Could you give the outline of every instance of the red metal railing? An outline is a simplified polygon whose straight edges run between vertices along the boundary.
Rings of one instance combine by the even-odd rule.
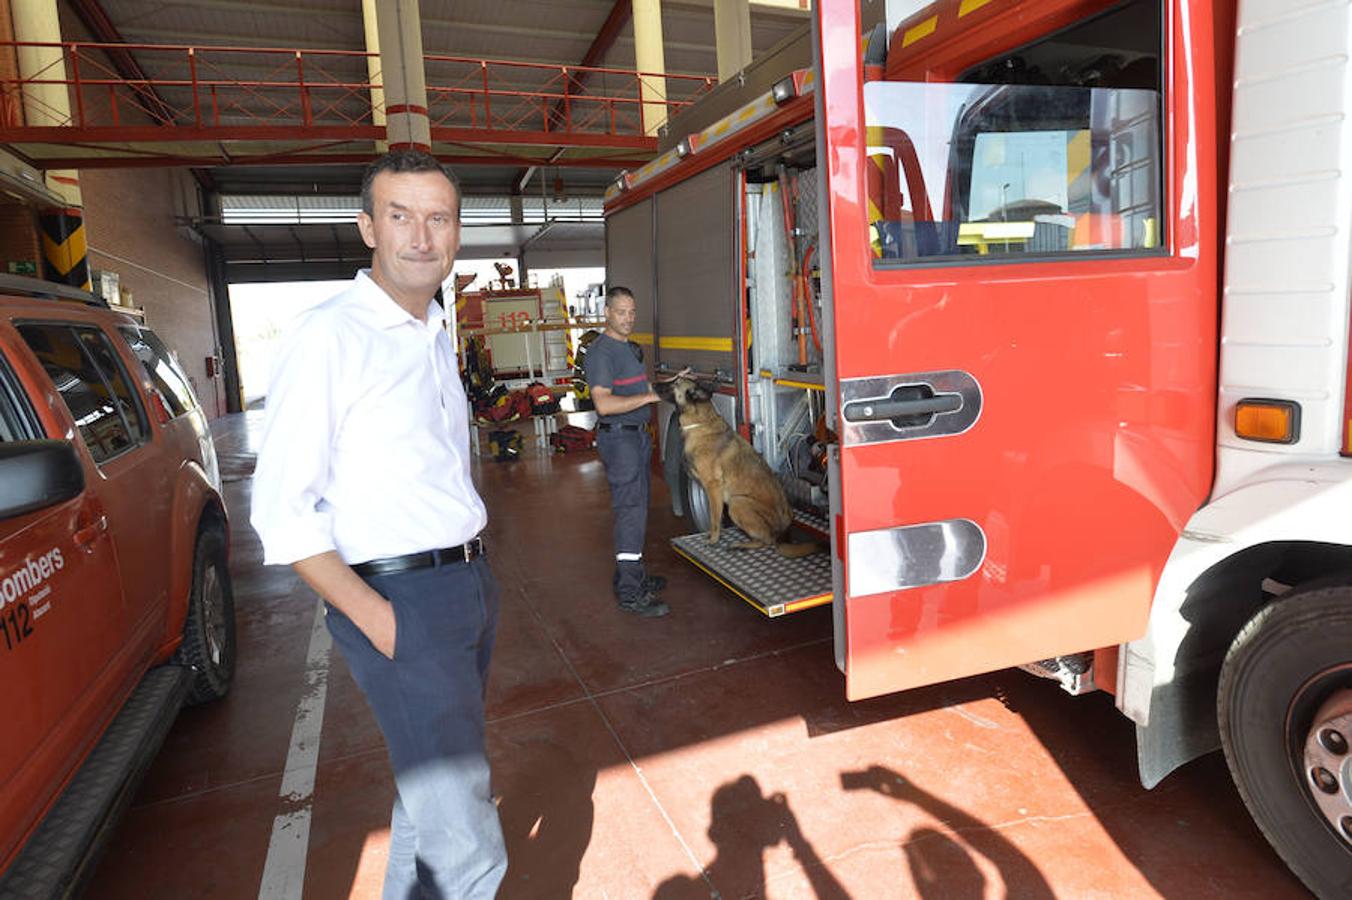
[[[671,74],[665,76],[603,67],[557,66],[427,54],[425,58],[429,112],[432,127],[462,127],[574,133],[643,134],[641,104],[654,102],[650,97],[665,90],[671,96],[660,102],[671,115],[713,86],[714,78]],[[640,98],[641,83],[651,89],[649,97]]]
[[[15,54],[20,47],[47,49],[53,57],[45,68],[27,78],[0,76],[0,141],[100,141],[264,139],[287,136],[299,139],[383,137],[383,129],[375,124],[371,91],[382,87],[381,79],[368,73],[369,53],[357,51],[73,42],[46,44],[0,41],[0,53]],[[514,140],[597,146],[639,146],[634,139],[645,141],[641,105],[658,101],[672,114],[712,87],[713,78],[670,74],[660,76],[625,70],[551,65],[430,55],[425,57],[429,117],[435,138],[462,140]],[[133,51],[146,79],[120,77],[107,54]],[[68,114],[33,97],[33,87],[64,86],[70,104]],[[665,78],[666,100],[640,99],[640,82],[657,85]]]

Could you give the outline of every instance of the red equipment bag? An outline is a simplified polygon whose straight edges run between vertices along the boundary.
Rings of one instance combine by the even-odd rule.
[[[571,452],[591,449],[595,442],[595,432],[575,425],[565,424],[555,433],[550,435],[549,440],[556,452]]]
[[[524,389],[531,403],[533,415],[548,415],[559,412],[559,403],[547,386],[539,382],[533,382]]]

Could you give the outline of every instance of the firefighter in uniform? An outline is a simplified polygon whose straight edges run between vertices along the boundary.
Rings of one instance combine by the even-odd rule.
[[[639,346],[628,339],[635,325],[636,301],[629,289],[616,286],[607,291],[605,305],[606,328],[589,346],[585,360],[586,379],[599,417],[596,442],[611,491],[615,561],[613,587],[621,609],[647,618],[667,615],[670,607],[657,595],[666,583],[664,577],[647,575],[642,562],[649,496],[649,462],[652,446],[647,427],[650,417],[648,406],[660,400],[649,385]]]

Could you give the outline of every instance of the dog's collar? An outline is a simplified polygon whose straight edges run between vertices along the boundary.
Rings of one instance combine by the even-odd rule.
[[[680,425],[682,430],[690,430],[696,428],[701,427],[706,423],[692,423]]]

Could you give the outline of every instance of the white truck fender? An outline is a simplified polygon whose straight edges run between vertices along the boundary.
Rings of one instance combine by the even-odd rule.
[[[1137,724],[1142,780],[1149,788],[1180,764],[1220,746],[1215,726],[1215,680],[1232,637],[1261,604],[1260,580],[1249,560],[1261,568],[1262,548],[1292,543],[1352,546],[1352,463],[1326,457],[1317,462],[1284,463],[1257,472],[1236,489],[1208,503],[1192,516],[1170,555],[1156,587],[1146,635],[1123,646],[1117,680],[1117,706]]]

